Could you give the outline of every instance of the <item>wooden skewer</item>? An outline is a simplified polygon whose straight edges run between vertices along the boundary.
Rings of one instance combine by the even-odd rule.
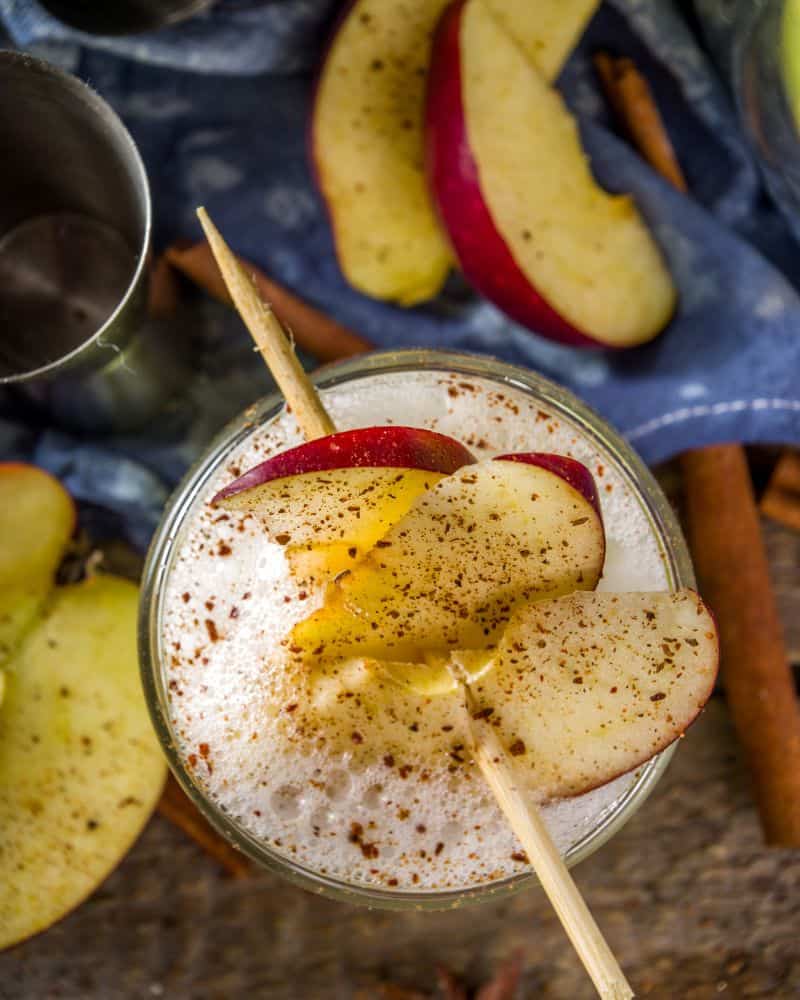
[[[512,764],[490,727],[477,725],[470,708],[471,696],[467,686],[458,680],[465,697],[467,727],[476,760],[509,823],[521,842],[538,877],[600,996],[606,1000],[629,1000],[634,994],[566,867],[535,806],[521,794],[514,779]],[[300,425],[309,438],[335,432],[335,428],[312,384],[299,364],[287,364],[287,358],[294,355],[280,324],[259,295],[203,208],[198,213],[234,303],[255,340],[261,354],[288,400],[302,400],[303,408],[314,418]],[[280,368],[272,368],[276,358]],[[270,317],[270,322],[263,322],[263,316]],[[292,407],[297,415],[297,402]]]
[[[262,299],[268,301],[283,325],[291,330],[296,345],[321,363],[334,362],[373,350],[375,346],[365,338],[336,321],[264,274],[256,265],[239,257],[240,262],[255,284]],[[232,302],[209,245],[204,241],[187,247],[172,246],[165,251],[165,257],[171,266],[213,297],[227,304]]]
[[[322,405],[313,385],[303,369],[280,323],[269,305],[263,302],[253,282],[225,242],[203,207],[199,207],[197,214],[235,306],[293,413],[305,437],[309,440],[335,433],[335,426]]]
[[[472,743],[473,755],[508,822],[522,845],[535,872],[600,997],[612,1000],[626,1000],[635,996],[563,860],[538,810],[519,789],[514,777],[514,765],[491,726],[481,716],[467,684],[458,680],[464,696],[467,721],[467,730]]]

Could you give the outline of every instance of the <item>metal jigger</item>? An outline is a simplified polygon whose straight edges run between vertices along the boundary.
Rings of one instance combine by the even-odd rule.
[[[97,432],[133,429],[150,419],[179,387],[184,374],[179,348],[169,331],[146,316],[147,273],[152,209],[145,169],[131,137],[111,108],[82,82],[47,63],[18,52],[0,51],[0,385],[12,386],[45,409],[58,424]]]

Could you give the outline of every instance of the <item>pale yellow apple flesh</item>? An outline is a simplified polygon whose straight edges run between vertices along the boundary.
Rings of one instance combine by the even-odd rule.
[[[695,591],[686,590],[675,593],[574,593],[556,600],[530,604],[518,611],[501,639],[492,666],[471,686],[479,707],[511,753],[528,786],[544,799],[576,795],[635,768],[674,741],[698,715],[712,691],[718,668],[718,640],[713,618]]]
[[[356,0],[336,33],[322,69],[315,98],[311,130],[313,162],[332,225],[337,254],[344,276],[354,288],[373,297],[411,306],[437,295],[452,264],[452,255],[438,225],[425,184],[423,165],[422,113],[432,33],[440,14],[450,0],[413,0],[409,3]]]
[[[295,627],[286,642],[291,653],[307,662],[335,661],[351,657],[371,657],[391,661],[424,660],[426,654],[447,654],[451,648],[484,649],[503,630],[515,606],[527,601],[561,595],[577,588],[594,589],[601,574],[604,558],[604,535],[601,519],[593,503],[556,473],[536,465],[496,459],[461,468],[418,497],[407,512],[353,569],[329,585],[323,606]]]
[[[312,160],[328,211],[340,266],[351,286],[368,295],[410,306],[437,295],[454,260],[436,217],[424,177],[423,109],[432,38],[437,21],[450,0],[355,0],[341,21],[323,65],[315,97],[311,131]],[[555,77],[596,4],[598,0],[546,0],[532,4],[531,0],[493,0],[504,22],[549,79]]]
[[[564,63],[592,16],[599,6],[599,0],[484,0],[488,8],[502,27],[517,44],[546,80],[553,81],[558,75]]]
[[[41,611],[47,596],[53,586],[55,574],[75,525],[75,507],[69,495],[55,478],[37,467],[18,463],[0,463],[0,669],[13,653]],[[0,703],[3,688],[0,682]]]
[[[77,585],[57,589],[43,619],[34,628],[8,666],[6,699],[0,710],[0,946],[5,948],[50,926],[86,898],[114,868],[133,843],[158,801],[166,774],[165,764],[153,732],[140,686],[136,642],[138,591],[132,583],[109,576],[98,576]]]
[[[595,183],[574,120],[560,96],[504,30],[484,0],[469,0],[462,10],[460,34],[460,63],[463,110],[468,140],[477,169],[480,192],[499,236],[534,292],[579,334],[594,342],[613,347],[633,346],[650,340],[665,326],[675,309],[676,291],[659,249],[632,200],[628,196],[608,194]],[[483,270],[497,267],[491,247],[485,241],[458,252],[465,274],[481,291]],[[539,306],[532,300],[530,307],[524,302],[496,303],[535,330]],[[458,214],[458,201],[467,195],[452,184],[444,198],[456,199],[454,205],[441,204],[446,222],[450,212]]]
[[[222,507],[251,513],[263,521],[271,538],[285,546],[286,554],[295,577],[309,582],[318,583],[352,567],[407,511],[415,499],[438,482],[444,474],[426,470],[403,468],[350,467],[285,476],[230,496],[219,503]]]

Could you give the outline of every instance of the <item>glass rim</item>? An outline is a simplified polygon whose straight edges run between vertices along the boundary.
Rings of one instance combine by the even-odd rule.
[[[385,909],[437,910],[502,898],[540,883],[533,870],[469,887],[440,890],[391,890],[325,875],[278,852],[240,826],[209,799],[189,773],[176,744],[168,717],[166,689],[159,655],[161,614],[166,580],[177,540],[186,515],[209,480],[218,470],[221,458],[254,430],[277,417],[285,403],[278,390],[256,402],[228,423],[184,476],[169,501],[150,546],[142,578],[138,631],[141,678],[151,719],[173,775],[199,811],[224,838],[254,862],[308,890],[333,899]],[[647,515],[659,543],[671,590],[695,585],[690,557],[675,515],[653,475],[635,451],[614,429],[569,391],[536,373],[489,356],[433,350],[376,351],[323,367],[311,377],[322,391],[362,377],[421,370],[438,371],[485,378],[531,393],[574,424],[615,463]],[[637,775],[612,808],[563,855],[568,867],[580,862],[608,841],[646,800],[665,770],[677,746],[678,740],[637,769]]]

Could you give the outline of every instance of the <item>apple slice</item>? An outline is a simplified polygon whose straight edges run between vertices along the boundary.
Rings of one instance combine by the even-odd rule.
[[[311,441],[275,456],[251,470],[218,493],[213,502],[230,509],[251,512],[263,520],[273,538],[286,546],[286,554],[295,575],[306,580],[318,580],[350,568],[391,526],[402,517],[419,494],[431,488],[440,478],[476,460],[462,444],[447,436],[423,429],[389,426],[346,431]]]
[[[435,296],[453,263],[452,252],[436,218],[424,177],[424,98],[434,27],[448,0],[354,0],[343,13],[322,65],[314,102],[310,142],[312,162],[331,222],[338,259],[347,282],[364,294],[410,306]],[[556,76],[570,49],[598,2],[593,0],[493,0],[504,22],[549,78]]]
[[[628,347],[651,340],[665,325],[675,309],[675,289],[658,248],[630,197],[606,194],[593,180],[575,123],[560,98],[482,0],[458,0],[444,14],[436,34],[428,88],[426,116],[426,160],[430,188],[464,274],[474,287],[520,324],[553,340],[584,346]]]
[[[486,648],[504,628],[516,604],[556,596],[580,588],[595,588],[604,562],[604,531],[593,490],[588,497],[548,465],[551,457],[531,454],[507,459],[493,459],[459,469],[416,499],[408,511],[351,571],[338,577],[327,591],[324,605],[294,628],[286,644],[305,661],[317,662],[354,657],[373,657],[391,661],[418,660],[456,648]],[[566,465],[576,476],[581,464],[564,458]],[[587,471],[583,482],[592,482]]]
[[[718,665],[718,641],[713,617],[695,592],[685,589],[676,593],[575,593],[522,606],[516,612],[494,650],[452,652],[449,664],[464,671],[477,704],[474,715],[480,724],[492,725],[512,756],[518,778],[528,793],[541,802],[583,794],[637,767],[678,738],[696,718],[712,691]],[[463,702],[450,673],[446,656],[421,664],[355,659],[298,674],[297,685],[305,693],[291,719],[305,740],[309,733],[364,761],[391,758],[423,767],[472,768]]]
[[[600,0],[496,0],[484,0],[488,8],[502,27],[513,39],[546,80],[553,81],[558,76],[563,65],[598,6]]]
[[[695,591],[683,590],[676,593],[572,593],[559,599],[528,604],[517,611],[497,646],[493,668],[485,669],[472,687],[480,712],[495,728],[530,786],[543,800],[580,794],[640,765],[679,737],[697,716],[711,694],[718,669],[718,639],[714,619]]]
[[[20,463],[0,463],[0,666],[11,656],[26,632],[34,622],[54,582],[54,576],[76,524],[76,512],[74,504],[68,493],[54,477],[38,467]]]
[[[7,947],[46,928],[75,907],[101,883],[129,849],[158,802],[166,772],[165,763],[153,733],[140,686],[136,646],[137,588],[125,580],[101,575],[77,585],[57,589],[45,617],[35,627],[8,668],[6,700],[0,713],[0,948]]]

